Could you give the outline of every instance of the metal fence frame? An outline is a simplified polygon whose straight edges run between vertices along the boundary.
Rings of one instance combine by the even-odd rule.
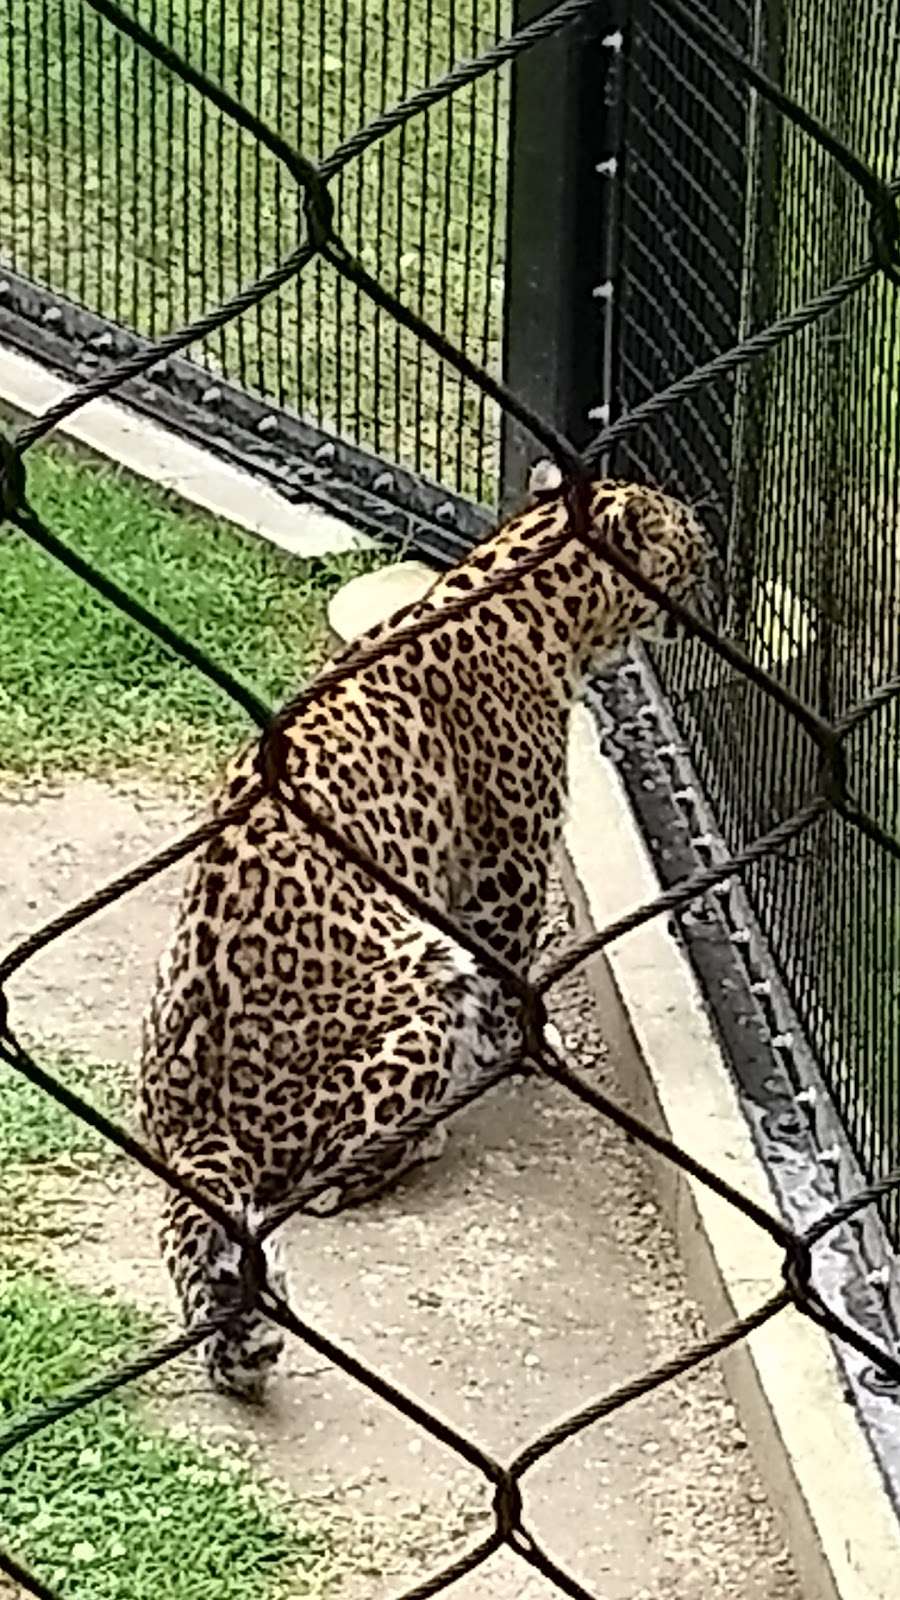
[[[12,1423],[0,1433],[0,1453],[7,1452],[58,1420],[198,1345],[215,1328],[255,1307],[421,1426],[482,1475],[493,1496],[494,1529],[486,1539],[407,1592],[406,1600],[437,1594],[505,1545],[567,1595],[590,1600],[589,1590],[549,1556],[527,1525],[520,1481],[531,1466],[567,1438],[737,1342],[791,1306],[865,1357],[887,1382],[900,1383],[900,1351],[893,1352],[833,1310],[820,1284],[821,1247],[882,1196],[900,1190],[900,1171],[887,1172],[798,1229],[734,1191],[729,1182],[580,1079],[543,1040],[544,995],[577,965],[652,917],[682,910],[760,862],[788,850],[834,816],[900,860],[900,842],[885,832],[848,789],[845,748],[849,734],[900,694],[900,679],[889,680],[837,721],[825,718],[684,605],[661,593],[591,527],[587,513],[589,473],[610,448],[726,374],[733,374],[846,301],[877,274],[900,287],[900,179],[889,183],[739,54],[727,38],[682,0],[666,0],[667,8],[716,60],[763,95],[848,173],[865,197],[871,221],[871,254],[814,299],[673,383],[603,430],[583,451],[510,389],[488,376],[392,296],[354,259],[334,230],[329,184],[343,164],[417,111],[588,15],[598,0],[566,0],[513,36],[375,121],[334,155],[316,164],[121,10],[114,0],[84,2],[225,111],[277,155],[302,193],[307,235],[290,257],[221,307],[116,363],[0,445],[0,515],[233,697],[261,729],[255,793],[29,936],[0,963],[0,1058],[142,1165],[202,1208],[241,1250],[242,1303]],[[248,309],[318,255],[456,368],[534,437],[563,473],[569,522],[557,545],[580,539],[801,725],[817,751],[817,771],[803,804],[741,850],[684,878],[594,935],[550,952],[534,975],[520,972],[357,849],[293,791],[284,765],[284,729],[301,709],[358,669],[449,623],[551,556],[548,546],[523,560],[517,573],[494,579],[427,615],[410,615],[384,640],[359,642],[276,716],[228,672],[58,541],[28,504],[25,453],[89,399],[108,394]],[[187,1184],[151,1151],[44,1070],[21,1045],[10,1022],[2,986],[38,950],[235,822],[263,792],[273,792],[301,820],[407,907],[461,945],[520,1002],[522,1051],[498,1069],[498,1079],[528,1057],[550,1078],[734,1206],[768,1234],[782,1251],[784,1286],[752,1313],[562,1420],[504,1464],[300,1318],[267,1282],[263,1238],[335,1176],[313,1175],[285,1209],[257,1232]],[[56,1600],[55,1591],[8,1553],[0,1552],[0,1569],[34,1596]],[[402,1130],[404,1139],[458,1108],[461,1098]]]
[[[359,529],[400,548],[413,548],[438,565],[448,565],[484,534],[491,522],[485,510],[445,487],[433,484],[283,410],[275,409],[223,379],[211,383],[209,371],[180,354],[163,360],[115,387],[115,395],[133,411],[167,427],[268,484],[290,503],[315,503]],[[123,359],[138,357],[148,346],[138,336],[60,298],[55,293],[8,270],[0,273],[0,342],[77,382],[111,373]]]

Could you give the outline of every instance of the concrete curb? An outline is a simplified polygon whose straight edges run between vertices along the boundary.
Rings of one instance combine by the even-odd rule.
[[[895,1600],[900,1590],[900,1527],[868,1443],[844,1396],[841,1378],[828,1337],[791,1307],[723,1358],[723,1368],[809,1600]],[[604,1029],[636,1112],[760,1204],[777,1209],[688,961],[661,919],[655,919],[613,944],[584,968],[602,1011]],[[564,839],[564,875],[583,930],[598,928],[655,895],[660,887],[616,770],[601,754],[594,720],[581,708],[574,717],[570,747],[570,812]],[[676,1228],[690,1288],[712,1327],[751,1311],[781,1284],[779,1252],[767,1236],[732,1207],[663,1159],[647,1155],[666,1213]]]
[[[723,1369],[808,1600],[896,1600],[900,1587],[900,1527],[866,1438],[844,1396],[842,1382],[829,1339],[790,1307],[723,1358]],[[692,969],[663,919],[655,919],[615,943],[583,968],[600,1008],[604,1031],[635,1112],[768,1209],[778,1210],[711,1026]],[[573,719],[569,752],[570,803],[561,856],[564,880],[582,930],[596,929],[655,895],[660,887],[616,770],[602,754],[591,713],[579,707]],[[672,1164],[648,1153],[648,1162],[666,1215],[676,1230],[690,1289],[712,1329],[753,1310],[781,1286],[781,1254],[763,1231]],[[422,594],[434,576],[419,563],[405,563],[354,580],[333,598],[329,621],[341,639],[353,638]]]
[[[112,400],[94,400],[59,426],[57,432],[172,492],[207,512],[266,539],[299,558],[312,558],[376,547],[376,541],[317,507],[290,504],[265,483]],[[15,351],[0,346],[0,400],[19,413],[35,417],[78,387]]]

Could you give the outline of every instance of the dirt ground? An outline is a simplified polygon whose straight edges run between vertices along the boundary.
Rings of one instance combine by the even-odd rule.
[[[504,1085],[458,1118],[446,1156],[381,1200],[337,1218],[294,1221],[287,1234],[295,1306],[300,1314],[504,1460],[544,1427],[693,1340],[704,1328],[686,1294],[672,1240],[651,1197],[640,1154],[623,1136],[553,1085],[532,1079]],[[601,1600],[799,1600],[799,1589],[719,1372],[709,1367],[608,1418],[546,1456],[523,1481],[527,1521],[545,1550]],[[208,1393],[199,1369],[186,1360],[166,1377],[159,1415],[166,1423],[230,1442],[289,1487],[303,1517],[335,1529],[334,1592],[343,1599],[391,1600],[489,1532],[491,1489],[476,1472],[296,1340],[267,1410],[254,1413]],[[178,867],[63,938],[27,966],[10,987],[12,1023],[32,1038],[55,1039],[105,1058],[131,1060],[155,957],[167,932],[181,871]],[[167,840],[190,814],[180,805],[81,783],[37,802],[0,803],[0,926],[4,946]],[[46,1190],[66,1197],[44,1252],[72,1282],[172,1309],[155,1248],[156,1184],[123,1162],[102,1179],[63,1169],[45,1179]],[[577,976],[558,994],[553,1016],[575,1063],[607,1089],[617,1084],[588,995]],[[506,1550],[452,1588],[461,1600],[549,1600],[554,1588]]]

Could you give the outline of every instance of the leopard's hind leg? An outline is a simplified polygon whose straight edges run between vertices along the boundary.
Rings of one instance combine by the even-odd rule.
[[[444,1122],[439,1122],[419,1139],[412,1138],[389,1157],[381,1162],[374,1161],[369,1168],[363,1164],[344,1183],[336,1182],[310,1200],[303,1209],[318,1216],[330,1216],[348,1207],[359,1205],[390,1192],[402,1178],[420,1166],[436,1161],[444,1154],[450,1131]]]
[[[429,963],[413,1009],[398,1003],[399,1022],[339,1064],[345,1103],[356,1107],[356,1118],[340,1117],[333,1131],[322,1128],[315,1160],[307,1165],[299,1188],[324,1180],[302,1209],[325,1216],[383,1194],[414,1167],[440,1158],[450,1137],[445,1117],[494,1078],[499,1064],[511,1060],[522,1046],[517,1006],[501,995],[494,980],[483,976],[464,952],[452,951]]]
[[[239,1306],[246,1289],[240,1247],[217,1221],[175,1189],[167,1191],[160,1232],[161,1253],[175,1285],[186,1328],[195,1328],[212,1319],[228,1318],[203,1340],[200,1351],[213,1385],[222,1392],[259,1403],[284,1345],[284,1332],[254,1305],[227,1318],[228,1309]],[[253,1187],[241,1170],[242,1162],[223,1137],[195,1137],[171,1161],[175,1171],[228,1212],[236,1221],[253,1231],[264,1215],[254,1198]],[[276,1293],[285,1296],[287,1284],[276,1234],[263,1244],[267,1282]]]

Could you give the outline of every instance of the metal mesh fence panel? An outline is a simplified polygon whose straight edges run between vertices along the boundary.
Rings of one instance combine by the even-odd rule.
[[[405,1600],[434,1596],[504,1546],[564,1595],[591,1598],[582,1581],[551,1558],[530,1527],[521,1483],[532,1466],[569,1438],[742,1339],[791,1306],[867,1358],[886,1381],[900,1382],[900,1355],[833,1310],[818,1281],[816,1247],[874,1203],[900,1190],[900,1172],[881,1163],[870,1185],[823,1209],[802,1233],[739,1192],[723,1177],[581,1079],[544,1040],[544,994],[587,957],[655,916],[682,909],[724,883],[764,867],[772,880],[793,870],[781,853],[824,849],[833,832],[898,862],[900,843],[869,803],[865,785],[851,783],[854,741],[892,711],[900,681],[874,673],[867,695],[843,713],[807,698],[741,644],[653,586],[590,522],[589,479],[594,463],[626,438],[659,437],[659,418],[721,383],[728,389],[753,360],[792,360],[816,324],[880,286],[884,307],[894,304],[900,280],[900,183],[886,179],[884,159],[861,156],[749,64],[723,36],[677,0],[657,8],[702,42],[738,84],[749,82],[850,178],[871,231],[850,271],[765,328],[713,354],[670,384],[663,366],[654,374],[655,391],[601,433],[584,453],[383,285],[343,238],[333,190],[347,164],[415,118],[591,10],[597,0],[567,0],[501,44],[373,121],[335,153],[317,162],[182,52],[186,42],[168,43],[110,0],[85,0],[85,25],[93,13],[230,118],[278,161],[296,189],[304,233],[285,258],[212,311],[137,352],[3,441],[0,456],[0,511],[8,521],[236,699],[261,729],[256,784],[250,795],[32,934],[0,963],[0,1058],[201,1209],[218,1224],[240,1252],[240,1302],[119,1369],[8,1421],[0,1436],[0,1452],[10,1451],[57,1421],[174,1358],[251,1308],[285,1329],[429,1433],[484,1479],[495,1517],[491,1535],[409,1590]],[[2,991],[9,979],[37,951],[243,817],[263,794],[270,794],[376,884],[467,951],[517,1005],[522,1049],[496,1066],[494,1082],[528,1058],[554,1081],[743,1213],[776,1242],[783,1256],[783,1285],[751,1313],[566,1417],[504,1464],[296,1314],[268,1280],[264,1238],[336,1174],[305,1169],[282,1206],[256,1231],[46,1071],[20,1044]],[[319,262],[530,431],[562,473],[568,521],[556,541],[524,553],[515,566],[429,611],[409,613],[384,635],[359,642],[275,716],[222,667],[60,542],[28,503],[26,453],[65,416],[173,352],[254,315],[270,295]],[[286,728],[336,682],[443,629],[502,591],[576,539],[689,629],[698,656],[777,711],[797,748],[810,751],[805,784],[779,794],[770,825],[724,859],[686,878],[593,935],[544,954],[537,972],[522,972],[342,834],[303,798],[286,759]],[[407,1140],[487,1086],[486,1081],[404,1121],[400,1136]],[[0,1569],[30,1593],[53,1598],[54,1588],[10,1554],[0,1552]],[[779,770],[760,756],[753,781],[763,791]],[[700,463],[711,474],[719,451],[706,441]],[[718,402],[708,412],[711,438],[721,435]],[[372,1137],[373,1157],[398,1135]],[[31,8],[31,50],[38,36]]]
[[[626,412],[673,380],[735,342],[741,334],[748,143],[747,93],[743,86],[702,50],[677,18],[656,7],[637,8],[627,46],[624,92],[619,317],[617,348],[620,405]],[[736,379],[730,379],[691,397],[676,415],[659,417],[627,446],[630,459],[650,478],[701,504],[712,531],[724,543],[732,492],[732,451]],[[716,10],[739,48],[749,45],[751,6],[738,0]]]
[[[0,64],[0,96],[9,147],[0,171],[0,263],[125,328],[152,338],[218,303],[291,249],[303,227],[297,190],[276,160],[245,130],[77,0],[10,0]],[[497,497],[499,412],[323,261],[204,344],[200,364],[265,401],[489,505]],[[135,17],[317,158],[379,112],[497,39],[510,23],[511,0],[400,0],[303,0],[137,0]],[[403,126],[340,173],[332,191],[342,234],[371,271],[479,363],[500,370],[508,97],[505,77],[493,73]]]
[[[729,631],[758,663],[829,717],[838,717],[897,668],[898,427],[896,374],[900,363],[900,308],[877,279],[848,300],[827,323],[810,325],[772,358],[699,395],[624,446],[619,459],[700,503],[728,553]],[[868,214],[855,184],[823,149],[741,83],[660,2],[641,9],[632,40],[625,140],[619,392],[625,410],[731,338],[752,334],[846,274],[865,247]],[[834,820],[788,874],[761,863],[746,879],[751,899],[861,1162],[867,1172],[900,1157],[900,884],[896,861]],[[825,7],[727,4],[715,7],[732,37],[808,109],[876,164],[890,164],[900,144],[900,67],[897,18],[880,8],[831,0]],[[815,776],[816,749],[782,707],[694,644],[655,663],[729,848],[737,848],[797,804]],[[896,713],[889,706],[847,746],[851,785],[889,830],[897,830]],[[895,1199],[883,1208],[895,1240],[900,1240],[900,1210]]]

